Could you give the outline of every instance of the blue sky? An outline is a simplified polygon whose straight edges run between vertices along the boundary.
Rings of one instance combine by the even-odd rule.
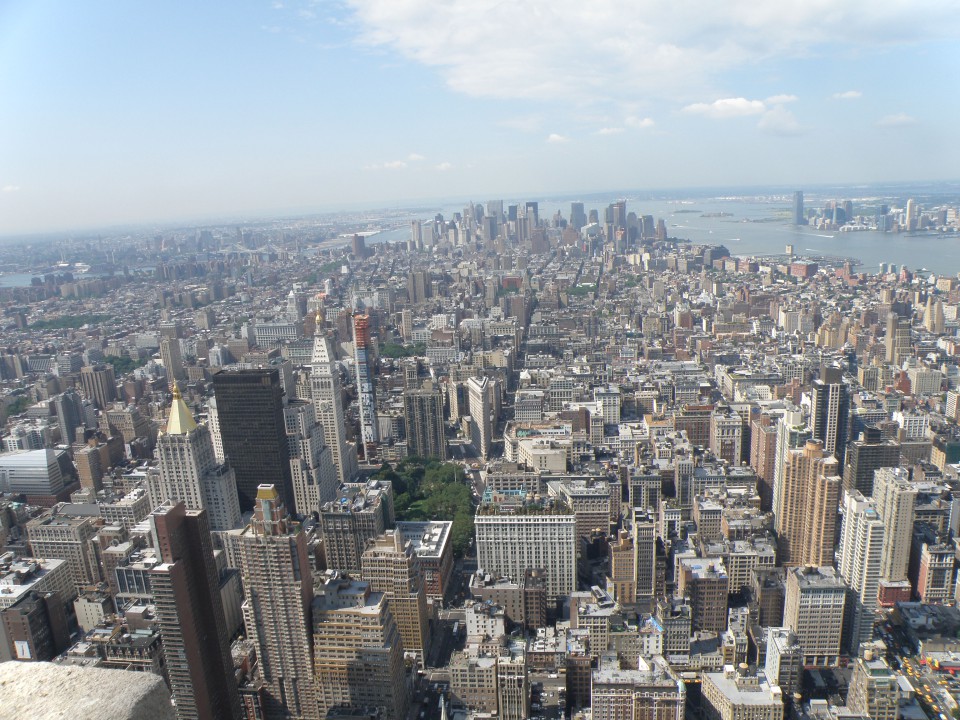
[[[355,0],[171,3],[0,1],[0,235],[128,223],[392,205],[436,197],[474,198],[648,188],[952,179],[960,176],[957,134],[960,18],[953,2],[864,0],[662,0]]]

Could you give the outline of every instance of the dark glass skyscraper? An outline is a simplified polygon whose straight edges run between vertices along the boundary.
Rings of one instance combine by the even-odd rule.
[[[278,369],[250,369],[234,371],[219,371],[213,377],[220,430],[225,457],[235,471],[241,509],[245,511],[253,507],[259,484],[276,484],[286,506],[295,507],[288,443],[283,410],[284,405],[283,392]]]
[[[833,366],[824,368],[821,377],[813,382],[811,421],[813,425],[813,438],[822,441],[825,455],[834,455],[842,469],[846,450],[849,420],[850,400],[849,386],[843,382],[841,368]]]

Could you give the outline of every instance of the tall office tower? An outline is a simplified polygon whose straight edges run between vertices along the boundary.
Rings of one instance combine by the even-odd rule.
[[[912,231],[917,229],[918,221],[918,206],[914,199],[910,198],[907,202],[905,212],[905,226],[908,231]]]
[[[295,400],[288,403],[284,410],[286,428],[289,445],[291,471],[296,507],[295,512],[299,515],[306,515],[320,510],[321,505],[335,498],[339,484],[330,449],[324,444],[324,432],[316,417],[314,403],[303,400]]]
[[[756,471],[758,480],[757,487],[761,505],[761,510],[768,511],[772,508],[773,500],[773,485],[776,471],[777,423],[778,419],[773,414],[766,412],[761,412],[753,415],[750,424],[750,439],[751,443],[750,464]]]
[[[241,706],[235,678],[217,572],[205,510],[187,510],[182,502],[164,504],[149,515],[160,562],[148,574],[163,644],[167,672],[178,718],[196,720],[220,718],[231,720],[241,718]]]
[[[584,211],[584,202],[572,202],[571,205],[570,218],[569,225],[578,231],[581,229],[587,224],[587,217]]]
[[[710,436],[709,447],[717,457],[728,462],[734,466],[740,466],[742,453],[742,438],[743,424],[740,415],[734,411],[714,410],[710,416]]]
[[[423,249],[423,242],[422,223],[418,220],[413,220],[411,223],[411,238],[409,242],[411,252],[412,251],[418,251]]]
[[[314,340],[310,378],[312,397],[316,412],[316,416],[324,431],[325,444],[330,448],[339,483],[349,482],[357,473],[357,459],[355,449],[346,439],[340,375],[330,341],[322,332],[319,325]]]
[[[503,720],[525,720],[530,717],[530,695],[525,654],[521,653],[503,655],[497,658],[497,700],[498,708],[497,717]]]
[[[822,441],[825,454],[835,456],[841,468],[843,467],[844,455],[846,448],[850,406],[850,393],[849,386],[843,382],[842,371],[838,366],[824,368],[821,377],[813,382],[811,420],[813,427],[813,438]]]
[[[77,588],[101,582],[100,569],[95,550],[95,538],[99,528],[99,522],[95,522],[93,517],[79,517],[61,514],[56,509],[28,521],[26,527],[28,542],[34,557],[67,560],[72,582]]]
[[[708,720],[743,720],[747,718],[754,720],[784,720],[784,704],[781,688],[768,682],[762,675],[750,675],[728,663],[721,672],[703,672],[702,677],[702,703],[704,710],[703,716]]]
[[[400,314],[400,330],[404,341],[408,342],[412,341],[414,316],[412,311],[408,309],[403,309]]]
[[[207,409],[208,425],[210,430],[214,451],[214,455],[218,463],[225,463],[225,457],[222,436],[220,429],[219,414],[215,397],[210,397],[207,402]]]
[[[443,461],[447,458],[443,411],[443,396],[439,387],[427,389],[409,389],[403,392],[403,396],[408,455],[420,457],[435,457]]]
[[[808,566],[789,570],[787,576],[784,616],[784,625],[796,634],[804,655],[803,664],[807,666],[830,666],[836,664],[840,655],[847,588],[835,569],[830,566],[816,567]]]
[[[845,490],[857,490],[866,496],[874,495],[875,483],[875,472],[882,468],[893,468],[900,464],[901,445],[894,440],[884,439],[881,430],[875,426],[867,426],[857,439],[850,443],[847,450],[843,474],[843,486]]]
[[[365,484],[349,483],[341,487],[336,499],[323,505],[320,512],[320,532],[324,545],[327,568],[348,573],[359,573],[361,568],[361,556],[369,541],[381,535],[385,529],[394,527],[392,487],[389,483],[372,480]]]
[[[232,529],[240,525],[241,517],[234,471],[229,465],[218,463],[215,456],[210,432],[205,426],[196,424],[174,381],[173,400],[165,431],[158,436],[156,450],[159,461],[158,472],[148,475],[148,488],[152,507],[156,507],[165,502],[183,502],[188,510],[207,510],[210,529],[217,531]]]
[[[53,407],[57,417],[57,421],[60,429],[62,443],[69,444],[75,442],[77,429],[83,426],[83,400],[74,389],[70,389],[61,394],[51,398],[50,403]]]
[[[775,508],[780,562],[785,565],[827,565],[833,562],[837,510],[842,480],[837,474],[838,464],[833,456],[825,457],[821,441],[809,440],[802,450],[786,450],[782,471],[782,486],[778,499],[780,504]]]
[[[480,224],[481,232],[481,237],[484,243],[488,246],[497,238],[499,230],[497,218],[492,216],[484,216]]]
[[[376,447],[379,441],[379,434],[375,388],[375,380],[373,373],[369,324],[369,317],[365,315],[354,315],[354,341],[355,361],[361,436],[364,447],[364,457],[369,462],[372,457],[376,455]]]
[[[179,339],[163,337],[160,341],[160,347],[161,359],[166,373],[168,385],[171,386],[175,382],[186,382],[187,378],[185,372]]]
[[[621,668],[618,662],[604,659],[598,669],[592,672],[590,703],[594,720],[683,720],[685,715],[686,685],[660,656],[649,660],[641,659],[637,668]]]
[[[908,469],[897,467],[887,467],[876,470],[873,492],[877,510],[884,522],[885,532],[883,555],[880,576],[883,581],[898,582],[907,580],[914,523],[914,511],[918,494],[916,487],[911,483]]]
[[[414,270],[408,273],[407,282],[407,289],[409,304],[414,305],[423,302],[430,297],[431,285],[431,279],[429,271],[425,270]]]
[[[376,708],[382,718],[406,718],[410,701],[409,686],[405,679],[404,646],[385,594],[371,591],[369,583],[354,581],[337,576],[327,576],[318,584],[312,607],[312,625],[314,664],[313,671],[320,680],[318,684],[319,717],[327,717],[331,708],[338,706]]]
[[[214,374],[213,381],[220,430],[226,459],[234,469],[241,509],[247,510],[253,507],[259,485],[266,480],[275,483],[284,499],[284,504],[293,508],[294,500],[288,446],[283,410],[284,404],[283,390],[278,369],[248,369],[233,371],[220,371]]]
[[[896,312],[890,312],[887,319],[885,342],[885,360],[900,368],[903,364],[904,360],[912,354],[911,324],[909,318],[901,318]]]
[[[730,588],[728,576],[722,558],[682,558],[678,566],[678,575],[677,596],[690,598],[691,613],[693,630],[722,633],[726,630],[728,598]]]
[[[785,627],[771,627],[767,629],[766,644],[766,657],[764,667],[764,672],[768,680],[772,684],[778,685],[785,694],[792,694],[801,690],[803,672],[802,655],[802,649],[795,633]]]
[[[844,492],[842,536],[839,548],[838,565],[841,576],[850,589],[845,627],[845,633],[851,653],[856,653],[861,644],[869,641],[872,637],[877,604],[883,554],[884,532],[884,523],[876,508],[874,501],[855,490]]]
[[[528,201],[525,205],[525,215],[529,220],[533,228],[539,226],[539,218],[538,201]]]
[[[636,603],[637,570],[636,559],[636,552],[633,540],[628,530],[622,529],[611,541],[608,548],[609,564],[610,569],[606,581],[606,591],[621,605],[632,605]]]
[[[811,431],[805,422],[801,409],[791,405],[784,412],[777,422],[777,437],[772,486],[772,510],[776,518],[782,503],[783,475],[786,460],[790,450],[804,447],[811,436]]]
[[[656,519],[651,513],[644,509],[634,508],[631,528],[635,555],[634,561],[636,569],[635,573],[637,582],[635,594],[638,602],[650,602],[655,595],[656,587]]]
[[[656,617],[663,629],[662,644],[663,656],[677,654],[689,654],[692,631],[692,621],[690,605],[681,599],[661,596],[657,602]]]
[[[369,583],[372,591],[385,593],[390,610],[396,621],[405,651],[418,653],[424,659],[430,645],[430,628],[419,560],[412,543],[396,530],[389,530],[368,545],[361,558],[361,575],[363,580]]]
[[[925,323],[929,332],[939,335],[945,333],[945,319],[944,308],[942,300],[938,299],[931,305],[928,299],[929,321],[927,321],[927,315],[925,315]]]
[[[899,696],[898,674],[892,671],[884,659],[875,656],[873,651],[868,649],[864,653],[862,657],[855,660],[847,698],[847,706],[854,713],[863,717],[869,716],[872,720],[896,720],[898,716]]]
[[[525,501],[526,493],[522,491],[505,491],[492,501],[483,503],[478,507],[475,521],[478,568],[495,577],[508,577],[519,583],[527,570],[542,568],[546,570],[548,603],[556,604],[576,589],[577,555],[576,519],[572,510],[562,502],[552,498],[542,499],[525,506],[523,514],[515,514],[517,504]]]
[[[98,409],[105,410],[117,397],[116,380],[113,367],[109,365],[94,365],[81,368],[80,375],[80,387],[85,397],[94,402]]]
[[[313,586],[305,534],[299,524],[290,519],[276,486],[263,484],[258,487],[253,517],[245,530],[229,538],[239,558],[245,596],[242,608],[247,637],[255,644],[260,675],[264,685],[265,718],[319,718],[316,687],[313,674],[311,605],[313,597]]]
[[[807,223],[804,211],[804,199],[803,192],[798,190],[794,192],[793,203],[793,225],[806,225]]]
[[[483,459],[489,459],[492,447],[493,436],[496,423],[494,415],[494,393],[498,390],[497,381],[486,377],[479,378],[473,377],[467,379],[468,400],[471,419],[471,446],[478,456]]]

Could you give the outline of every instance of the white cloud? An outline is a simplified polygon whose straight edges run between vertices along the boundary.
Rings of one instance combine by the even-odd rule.
[[[426,158],[422,155],[417,153],[410,153],[407,158],[408,161],[415,162],[423,161]]]
[[[552,133],[546,138],[546,142],[554,144],[560,144],[569,142],[570,138],[556,133]]]
[[[895,127],[903,127],[913,125],[917,123],[916,118],[911,116],[904,112],[897,113],[885,116],[879,119],[876,124],[880,127],[894,128]]]
[[[605,127],[598,130],[596,134],[606,136],[620,134],[623,132],[623,128],[619,127]]]
[[[497,123],[501,126],[526,132],[534,132],[540,129],[542,125],[542,117],[535,115],[529,115],[505,119]]]
[[[581,101],[597,100],[619,102],[660,97],[683,102],[692,93],[708,93],[713,80],[729,70],[779,59],[809,56],[836,43],[836,35],[822,31],[826,22],[832,27],[857,27],[857,32],[844,37],[844,47],[854,50],[957,36],[960,20],[953,3],[936,0],[787,0],[757,4],[756,0],[688,0],[682,3],[654,3],[631,0],[526,0],[517,3],[498,0],[345,0],[357,27],[357,40],[368,47],[387,48],[425,66],[436,68],[451,89],[476,97],[549,100],[574,95]],[[583,37],[604,37],[603,43],[583,42]]]
[[[376,163],[364,166],[363,170],[398,170],[407,168],[407,162],[400,160],[396,160],[392,161],[388,161],[381,163]]]
[[[21,189],[18,185],[9,184],[2,187],[2,192],[6,193],[10,193],[17,192]]]
[[[779,94],[766,98],[765,103],[769,105],[777,105],[795,102],[799,99],[796,95],[790,94]]]
[[[442,172],[450,170],[454,167],[452,163],[448,162],[441,162],[435,166],[435,169]]]
[[[634,116],[630,116],[625,119],[625,124],[631,127],[645,129],[655,126],[655,122],[652,118],[646,117],[641,118]]]
[[[751,100],[741,97],[719,99],[711,103],[696,103],[685,106],[682,110],[687,113],[704,115],[708,117],[722,119],[762,114],[766,109],[764,102],[759,100]]]
[[[776,105],[762,115],[758,123],[758,128],[763,131],[771,134],[785,136],[793,136],[801,134],[803,129],[792,112],[781,105]]]
[[[862,92],[858,90],[849,90],[847,91],[834,93],[832,96],[833,99],[845,100],[854,99],[858,99],[862,97]]]
[[[282,9],[285,7],[284,3],[280,0],[273,0],[272,4],[271,2],[271,7],[274,9]]]

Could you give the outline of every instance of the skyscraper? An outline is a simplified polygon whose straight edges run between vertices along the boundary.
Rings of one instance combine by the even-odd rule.
[[[242,608],[247,635],[256,645],[259,671],[264,682],[265,720],[297,718],[311,719],[320,717],[317,702],[317,690],[314,679],[311,605],[313,597],[313,585],[305,536],[299,524],[290,519],[275,485],[263,484],[258,487],[253,519],[241,533],[227,536],[238,557],[246,596]]]
[[[911,324],[909,319],[901,318],[896,312],[890,312],[887,318],[887,322],[885,342],[885,352],[886,361],[900,367],[904,361],[912,352]]]
[[[179,339],[175,338],[163,337],[160,341],[160,348],[161,358],[166,372],[168,385],[172,386],[173,382],[185,382],[187,378],[184,367]]]
[[[100,410],[106,409],[110,403],[117,399],[116,381],[113,367],[109,365],[95,365],[81,368],[79,377],[81,389],[86,398],[93,401]]]
[[[322,426],[326,445],[330,448],[339,483],[349,482],[355,475],[357,470],[357,460],[354,445],[346,441],[340,375],[330,341],[322,332],[319,322],[317,332],[314,340],[310,378],[311,391],[317,419]]]
[[[388,483],[372,480],[365,484],[351,483],[342,486],[337,498],[323,505],[320,514],[320,528],[328,568],[351,573],[359,573],[361,566],[361,557],[369,541],[379,536],[388,528],[394,525],[392,486]]]
[[[548,602],[554,603],[565,598],[576,589],[577,555],[576,519],[572,510],[562,502],[552,499],[525,506],[523,514],[515,514],[515,501],[522,501],[527,494],[522,491],[504,491],[503,502],[485,502],[478,507],[475,520],[478,567],[496,577],[508,577],[518,583],[527,570],[542,568],[546,569]]]
[[[793,201],[793,225],[805,225],[807,224],[804,212],[804,197],[802,191],[799,190],[794,192]]]
[[[777,422],[777,434],[772,485],[772,509],[776,519],[782,503],[783,479],[783,474],[788,451],[793,449],[802,448],[810,438],[811,432],[804,420],[803,414],[799,407],[790,404],[785,410]]]
[[[896,467],[885,467],[877,470],[873,487],[873,496],[876,501],[876,508],[884,523],[885,530],[883,555],[880,574],[882,580],[895,582],[907,580],[914,523],[914,512],[918,491],[909,478],[908,469]]]
[[[825,455],[835,455],[840,467],[843,467],[844,455],[846,448],[849,419],[850,395],[849,386],[843,382],[842,371],[838,366],[823,368],[822,377],[813,382],[811,420],[813,427],[813,438],[822,441]]]
[[[330,449],[325,445],[323,427],[317,422],[313,403],[303,400],[290,401],[284,411],[291,458],[291,470],[297,514],[304,515],[318,511],[323,503],[333,500],[337,493],[338,480]]]
[[[882,658],[875,657],[872,650],[867,650],[862,658],[858,658],[854,663],[853,674],[850,682],[847,700],[847,705],[851,711],[860,716],[868,716],[874,720],[896,720],[900,703],[899,677]]]
[[[569,225],[578,231],[587,224],[587,217],[584,211],[584,202],[571,202],[570,220]]]
[[[833,559],[837,511],[842,481],[838,474],[838,464],[833,456],[825,457],[821,441],[809,440],[802,450],[791,449],[786,451],[782,469],[782,485],[775,508],[780,560],[784,565],[830,565]]]
[[[444,434],[443,397],[439,388],[407,390],[403,393],[404,415],[406,430],[408,455],[420,457],[435,457],[441,460],[446,460],[446,442]]]
[[[377,417],[377,408],[371,352],[371,342],[368,315],[354,315],[354,345],[356,377],[360,418],[361,437],[364,447],[364,458],[369,462],[376,454],[379,441],[379,431]]]
[[[212,530],[228,530],[239,526],[241,518],[234,471],[229,465],[218,463],[215,456],[210,432],[207,427],[196,423],[174,381],[173,400],[165,431],[158,436],[156,451],[159,461],[158,472],[148,476],[148,487],[152,506],[156,507],[167,501],[184,503],[188,510],[207,509],[209,524]]]
[[[278,369],[247,369],[235,371],[219,371],[213,377],[219,425],[226,459],[234,469],[241,509],[249,509],[253,507],[258,487],[265,479],[275,483],[287,506],[295,507],[283,409],[285,403]]]
[[[860,645],[872,638],[883,556],[884,524],[877,510],[874,501],[855,490],[844,492],[842,534],[839,549],[838,564],[841,576],[850,588],[845,623],[845,634],[850,652],[856,653]]]
[[[50,403],[55,410],[60,429],[62,442],[69,444],[75,442],[76,430],[83,425],[83,400],[75,390],[70,389],[50,399]]]
[[[390,611],[396,621],[405,651],[418,653],[421,657],[425,657],[430,641],[430,628],[427,611],[426,595],[424,591],[418,557],[411,543],[398,530],[389,530],[369,544],[361,559],[361,575],[363,580],[369,583],[372,591],[384,593],[388,601]]]
[[[814,567],[814,566],[793,569],[787,573],[784,625],[795,633],[803,652],[803,664],[809,666],[835,666],[840,655],[847,587],[832,566]]]
[[[320,717],[329,717],[326,713],[336,705],[377,708],[383,718],[406,718],[409,705],[409,688],[405,679],[403,643],[385,593],[371,591],[369,583],[354,581],[337,576],[328,576],[317,586],[312,608],[312,625],[315,675],[320,679],[318,690]]]
[[[166,668],[179,720],[235,719],[241,717],[241,711],[215,564],[205,510],[189,510],[181,502],[158,507],[150,517],[161,562],[149,572],[158,622],[163,640]]]
[[[488,459],[490,455],[495,425],[493,395],[497,387],[497,381],[484,377],[480,378],[472,377],[467,380],[468,399],[471,419],[471,445],[478,456],[484,459]]]
[[[859,439],[849,443],[845,459],[843,482],[845,490],[858,490],[866,496],[874,495],[875,483],[875,472],[882,468],[893,468],[899,464],[901,449],[898,442],[883,438],[881,430],[875,426],[867,426],[861,434]]]

